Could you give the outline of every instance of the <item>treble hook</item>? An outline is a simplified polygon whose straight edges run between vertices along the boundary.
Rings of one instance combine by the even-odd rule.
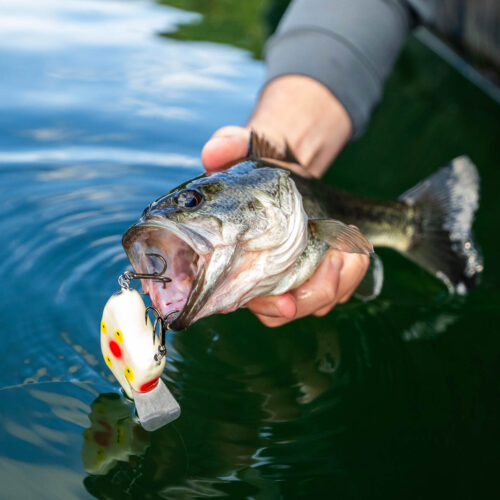
[[[166,355],[165,338],[165,331],[163,323],[163,319],[158,311],[154,306],[150,306],[146,308],[145,315],[145,320],[147,324],[149,310],[152,311],[155,317],[155,321],[153,325],[153,345],[155,342],[156,330],[159,323],[160,327],[160,333],[159,331],[160,339],[160,344],[158,348],[158,352],[154,356],[155,361],[159,364],[162,358]]]
[[[165,338],[166,330],[169,330],[169,326],[168,321],[169,317],[173,315],[177,315],[179,310],[169,312],[163,319],[158,316],[155,322],[154,328],[156,328],[157,322],[161,319],[160,327],[161,337],[161,342],[158,349],[158,353],[154,355],[154,359],[159,363],[166,354]],[[156,309],[152,308],[157,314],[159,313]]]
[[[149,311],[153,311],[153,313],[155,317],[155,321],[153,325],[153,344],[154,342],[154,336],[155,336],[158,323],[162,318],[159,312],[156,308],[152,306],[148,306],[145,311],[145,322],[147,323]],[[160,326],[162,330],[162,325],[160,322]],[[161,335],[161,331],[160,329],[160,333]]]
[[[163,261],[163,269],[159,272],[155,272],[150,274],[144,273],[136,273],[132,271],[127,271],[120,275],[118,279],[119,285],[123,288],[130,289],[130,282],[134,279],[154,279],[152,280],[163,282],[164,284],[172,281],[171,278],[161,275],[166,271],[167,267],[167,263],[165,259],[162,255],[154,253],[145,254],[149,257],[157,257]]]

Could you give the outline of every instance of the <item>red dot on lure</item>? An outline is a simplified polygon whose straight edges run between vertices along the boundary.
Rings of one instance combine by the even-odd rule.
[[[109,342],[109,347],[113,355],[117,358],[121,358],[122,356],[122,352],[120,347],[117,342],[116,342],[112,340],[112,341]]]
[[[150,381],[143,384],[139,387],[139,392],[147,392],[155,388],[158,384],[159,378],[161,377],[156,377],[158,378],[153,379]]]
[[[111,442],[111,437],[112,437],[110,433],[105,431],[97,431],[93,433],[93,435],[94,441],[100,446],[104,448],[106,448],[110,446]]]

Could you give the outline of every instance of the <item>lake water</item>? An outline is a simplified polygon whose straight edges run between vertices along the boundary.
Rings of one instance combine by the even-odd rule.
[[[182,406],[181,419],[151,434],[142,430],[100,356],[99,325],[102,308],[128,264],[119,239],[148,203],[181,182],[202,172],[198,152],[211,133],[221,125],[245,123],[264,76],[263,63],[252,56],[262,37],[246,3],[179,1],[162,5],[144,1],[52,0],[0,0],[0,310],[2,365],[0,376],[0,499],[137,498],[356,498],[493,497],[497,487],[500,406],[499,269],[497,257],[500,106],[416,40],[411,38],[389,82],[383,102],[362,139],[346,148],[325,181],[365,195],[392,199],[458,154],[468,154],[478,166],[482,180],[482,200],[475,228],[485,259],[484,283],[466,297],[450,297],[439,282],[391,251],[381,251],[387,277],[381,297],[370,303],[349,302],[322,318],[307,318],[276,330],[266,329],[247,311],[207,318],[168,338],[168,360],[164,379]],[[205,13],[183,11],[182,6]]]

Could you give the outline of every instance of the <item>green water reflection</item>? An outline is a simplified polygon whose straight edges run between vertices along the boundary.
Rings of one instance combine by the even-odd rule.
[[[161,34],[173,39],[189,41],[206,41],[229,44],[251,51],[255,57],[260,59],[265,41],[274,30],[290,0],[257,0],[249,2],[237,2],[230,0],[207,1],[203,0],[159,0],[159,3],[202,14],[198,21],[183,24],[173,32],[165,32]]]

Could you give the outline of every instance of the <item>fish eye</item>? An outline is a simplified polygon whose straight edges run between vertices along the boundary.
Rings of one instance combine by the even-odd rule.
[[[176,201],[177,206],[184,208],[193,208],[197,206],[202,200],[202,195],[198,191],[194,190],[184,190],[177,196]]]

